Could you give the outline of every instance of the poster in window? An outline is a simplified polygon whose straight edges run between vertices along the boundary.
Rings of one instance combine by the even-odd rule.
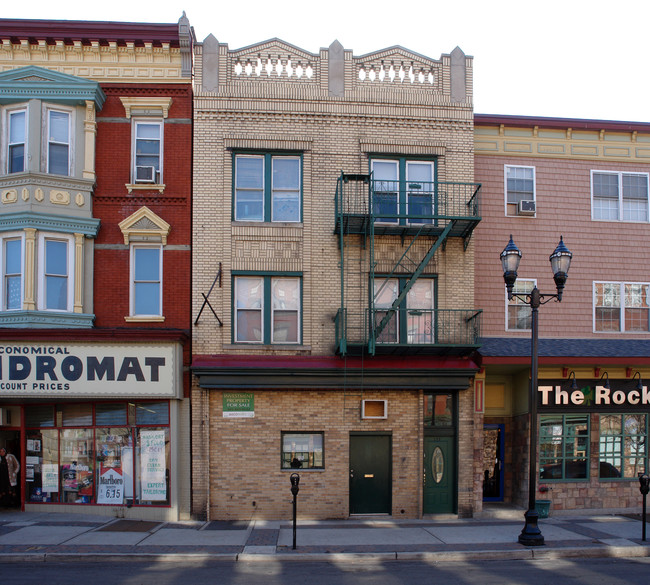
[[[111,467],[106,468],[102,466],[97,489],[97,504],[122,504],[124,497],[124,481],[121,470]]]
[[[142,431],[140,435],[140,443],[141,451],[140,456],[141,478],[141,499],[145,501],[163,501],[167,499],[165,476],[166,467],[165,454],[165,431]]]
[[[42,466],[42,492],[58,492],[58,465],[56,464],[44,463]]]

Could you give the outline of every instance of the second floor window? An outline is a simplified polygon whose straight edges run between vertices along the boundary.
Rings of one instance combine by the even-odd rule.
[[[3,279],[2,310],[18,310],[22,309],[22,276],[23,270],[22,239],[17,237],[3,239],[2,261],[3,271]]]
[[[647,222],[649,218],[648,205],[648,173],[631,173],[600,171],[592,171],[592,219],[598,220]]]
[[[648,296],[650,289],[650,283],[620,283],[594,282],[594,332],[641,332],[646,333],[650,331],[650,306]]]
[[[70,171],[70,113],[57,110],[48,110],[47,172],[53,174],[68,176]]]
[[[26,110],[8,112],[8,138],[7,169],[8,173],[24,172],[25,168],[26,134]]]
[[[522,300],[515,296],[509,301],[506,295],[507,311],[507,330],[530,330],[532,325],[532,312],[530,306]],[[518,278],[514,284],[513,294],[525,295],[530,293],[536,284],[536,280]]]
[[[131,268],[132,272],[131,289],[131,316],[162,316],[162,250],[160,246],[131,246]]]
[[[235,330],[233,339],[237,342],[260,343],[268,344],[275,343],[300,343],[301,282],[299,277],[245,276],[239,276],[234,279]]]
[[[435,296],[435,281],[430,278],[421,278],[416,281],[406,295],[405,300],[390,317],[388,321],[380,332],[377,338],[377,343],[403,343],[419,345],[424,344],[430,344],[435,342],[434,320]],[[391,278],[387,280],[379,278],[374,280],[374,311],[373,322],[376,327],[381,324],[406,284],[406,279]]]
[[[301,222],[301,158],[297,156],[263,154],[257,155],[235,155],[234,188],[234,219],[238,221],[279,222]]]
[[[69,311],[71,307],[70,272],[71,261],[70,254],[72,246],[68,240],[49,237],[44,237],[41,241],[41,258],[44,268],[41,279],[41,288],[43,293],[40,299],[40,308],[45,310],[64,311]]]

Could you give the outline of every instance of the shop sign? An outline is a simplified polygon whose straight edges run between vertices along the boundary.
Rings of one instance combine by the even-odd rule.
[[[609,388],[602,386],[587,386],[577,389],[568,389],[562,386],[538,386],[539,405],[543,407],[582,410],[600,410],[615,411],[632,410],[650,407],[650,391],[648,386],[643,386],[642,390],[636,387],[624,389]]]
[[[9,344],[0,342],[0,398],[45,397],[67,398],[86,397],[116,397],[131,396],[174,398],[180,391],[180,383],[176,382],[177,370],[175,345],[171,344],[160,345],[62,344],[35,344],[31,343]]]
[[[223,418],[254,418],[254,393],[249,393],[223,392]]]

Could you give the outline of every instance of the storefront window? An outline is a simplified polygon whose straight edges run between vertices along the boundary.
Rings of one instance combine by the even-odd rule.
[[[600,416],[600,449],[599,478],[624,478],[637,479],[639,472],[646,472],[647,415],[641,414],[608,414]]]
[[[427,427],[449,427],[453,426],[453,403],[451,394],[429,394],[424,397],[425,401],[424,424]]]
[[[324,468],[323,433],[282,433],[282,469],[309,469]]]
[[[37,405],[24,408],[27,431],[26,460],[26,502],[55,502],[71,504],[142,505],[170,505],[170,455],[169,402],[143,402],[134,403],[68,403],[60,405]]]
[[[540,480],[579,480],[588,478],[589,446],[589,415],[547,415],[541,417],[539,438],[540,448]]]

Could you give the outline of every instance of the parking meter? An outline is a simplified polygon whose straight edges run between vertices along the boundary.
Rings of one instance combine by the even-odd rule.
[[[300,477],[298,473],[292,473],[290,477],[291,487],[291,492],[293,496],[293,549],[296,550],[296,533],[297,511],[297,495],[299,491],[299,487]]]
[[[299,474],[295,473],[292,473],[290,477],[291,487],[291,492],[294,497],[298,494],[299,490],[299,486],[300,478]]]
[[[650,476],[646,473],[639,473],[640,491],[643,497],[642,505],[642,540],[646,542],[646,503],[647,495],[650,490]]]
[[[650,477],[647,473],[643,473],[639,475],[640,489],[641,494],[645,496],[650,492]]]

